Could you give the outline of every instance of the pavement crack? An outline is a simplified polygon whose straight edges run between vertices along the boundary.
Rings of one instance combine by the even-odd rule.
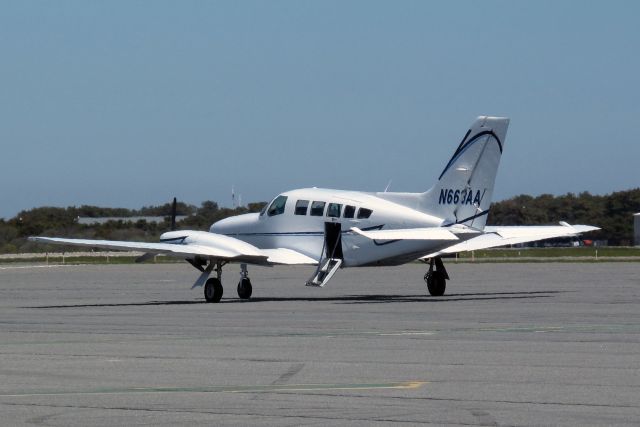
[[[468,411],[478,420],[481,426],[498,426],[497,421],[487,412],[482,410],[476,409],[472,409]]]
[[[298,363],[292,365],[289,369],[282,374],[275,380],[270,385],[282,385],[287,384],[289,380],[302,370],[306,363]],[[260,400],[268,398],[259,393],[252,396],[250,400]]]
[[[292,377],[293,377],[303,369],[306,363],[299,363],[291,366],[288,370],[278,377],[275,381],[270,384],[273,385],[278,385],[287,384]]]
[[[41,426],[51,426],[54,424],[49,424],[48,421],[62,414],[62,412],[58,413],[53,413],[35,417],[25,420],[26,423]]]
[[[244,407],[234,410],[230,408],[223,409],[219,408],[206,410],[193,408],[186,409],[168,408],[147,408],[128,406],[86,405],[71,405],[39,403],[18,403],[2,402],[0,405],[26,407],[50,408],[94,410],[151,413],[184,414],[196,414],[208,416],[213,416],[226,415],[240,417],[252,417],[271,418],[280,420],[285,419],[289,419],[296,420],[296,426],[301,418],[307,422],[316,421],[324,425],[327,421],[352,422],[364,421],[369,422],[377,421],[385,423],[404,424],[414,425],[419,422],[418,419],[408,420],[400,420],[389,417],[378,417],[380,418],[352,415],[341,415],[329,413],[323,410],[319,413],[292,414],[282,413],[269,413],[256,410],[251,411]],[[281,408],[284,410],[294,408]]]

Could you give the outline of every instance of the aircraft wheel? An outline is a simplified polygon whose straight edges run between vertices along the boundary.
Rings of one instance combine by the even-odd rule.
[[[252,293],[252,287],[251,282],[249,278],[242,278],[238,284],[237,290],[239,298],[244,299],[248,299],[251,297]]]
[[[220,301],[223,294],[223,287],[219,279],[215,278],[209,278],[205,284],[204,289],[204,294],[205,298],[208,303],[216,303]]]
[[[446,287],[446,280],[445,276],[443,272],[437,271],[427,272],[424,277],[425,282],[427,283],[427,287],[429,292],[431,296],[440,296],[444,295]]]

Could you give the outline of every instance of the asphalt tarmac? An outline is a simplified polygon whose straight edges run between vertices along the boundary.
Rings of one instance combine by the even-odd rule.
[[[444,298],[427,297],[422,265],[341,270],[324,289],[304,287],[311,268],[250,268],[254,296],[248,301],[237,300],[238,265],[224,267],[225,294],[220,304],[205,304],[201,289],[189,290],[198,273],[189,264],[38,267],[0,266],[0,426],[39,426],[288,425],[357,426],[434,424],[439,425],[640,425],[640,263],[456,264],[447,263],[451,280]]]

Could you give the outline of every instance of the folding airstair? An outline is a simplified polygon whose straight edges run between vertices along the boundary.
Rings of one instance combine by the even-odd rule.
[[[317,269],[315,275],[311,279],[307,281],[306,285],[309,286],[323,287],[332,277],[341,265],[342,263],[342,259],[336,258],[326,258],[321,261],[320,267]]]
[[[343,257],[341,237],[341,224],[337,222],[325,222],[325,234],[324,245],[321,254],[321,258],[315,273],[306,283],[307,286],[323,287],[333,276],[343,263]]]

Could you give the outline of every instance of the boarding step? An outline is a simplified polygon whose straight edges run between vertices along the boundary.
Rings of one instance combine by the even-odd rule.
[[[307,281],[306,285],[309,286],[322,287],[330,280],[342,263],[342,259],[334,258],[328,258],[323,260],[321,266],[317,271],[314,277],[308,281]]]

